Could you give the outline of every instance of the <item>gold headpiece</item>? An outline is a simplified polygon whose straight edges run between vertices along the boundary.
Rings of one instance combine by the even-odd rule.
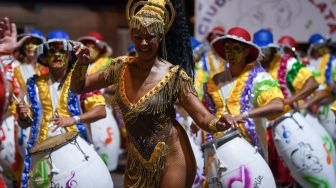
[[[133,0],[129,0],[127,6],[126,11],[129,27],[132,29],[139,29],[143,27],[154,33],[163,34],[167,33],[173,22],[175,17],[175,11],[173,6],[170,0],[155,0],[139,1],[133,4]],[[168,6],[170,10],[170,13],[167,9],[166,6]]]

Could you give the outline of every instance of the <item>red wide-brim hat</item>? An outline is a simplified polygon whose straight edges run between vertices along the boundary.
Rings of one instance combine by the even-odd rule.
[[[255,61],[261,57],[262,55],[261,49],[251,41],[251,37],[248,31],[242,28],[238,27],[234,27],[229,30],[227,34],[214,40],[211,44],[213,48],[218,55],[225,60],[225,52],[224,45],[227,41],[232,40],[240,42],[245,44],[249,46],[250,52],[246,58],[246,63],[251,63]]]
[[[96,38],[89,36],[85,36],[81,37],[77,40],[80,42],[84,44],[87,42],[93,42],[101,51],[105,51],[107,47],[106,45],[108,45],[104,42],[96,39]]]

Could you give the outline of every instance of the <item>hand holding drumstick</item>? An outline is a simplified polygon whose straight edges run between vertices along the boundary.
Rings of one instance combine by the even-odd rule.
[[[30,121],[33,122],[33,118],[31,117],[29,113],[30,111],[29,106],[23,101],[25,100],[19,100],[13,93],[13,97],[17,104],[16,107],[17,105],[17,112],[19,116],[19,119],[23,121],[26,121],[28,117]]]

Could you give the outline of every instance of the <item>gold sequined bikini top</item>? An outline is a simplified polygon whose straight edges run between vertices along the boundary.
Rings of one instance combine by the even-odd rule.
[[[192,80],[180,66],[176,65],[171,67],[169,71],[159,83],[149,91],[135,103],[129,101],[126,95],[124,84],[124,75],[128,62],[130,62],[130,57],[125,56],[114,59],[113,66],[111,66],[106,70],[104,74],[106,81],[116,84],[117,90],[115,97],[116,102],[118,103],[121,109],[126,126],[129,138],[140,153],[145,159],[149,159],[155,147],[158,142],[165,142],[169,134],[169,131],[175,118],[175,112],[174,105],[177,99],[182,99],[190,93],[194,94],[197,97],[196,92],[193,86]]]

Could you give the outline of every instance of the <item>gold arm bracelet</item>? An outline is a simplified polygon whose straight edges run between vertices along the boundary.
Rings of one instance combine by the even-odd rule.
[[[208,127],[209,127],[209,129],[213,132],[218,132],[217,126],[216,125],[219,120],[219,118],[215,118],[211,120]]]

